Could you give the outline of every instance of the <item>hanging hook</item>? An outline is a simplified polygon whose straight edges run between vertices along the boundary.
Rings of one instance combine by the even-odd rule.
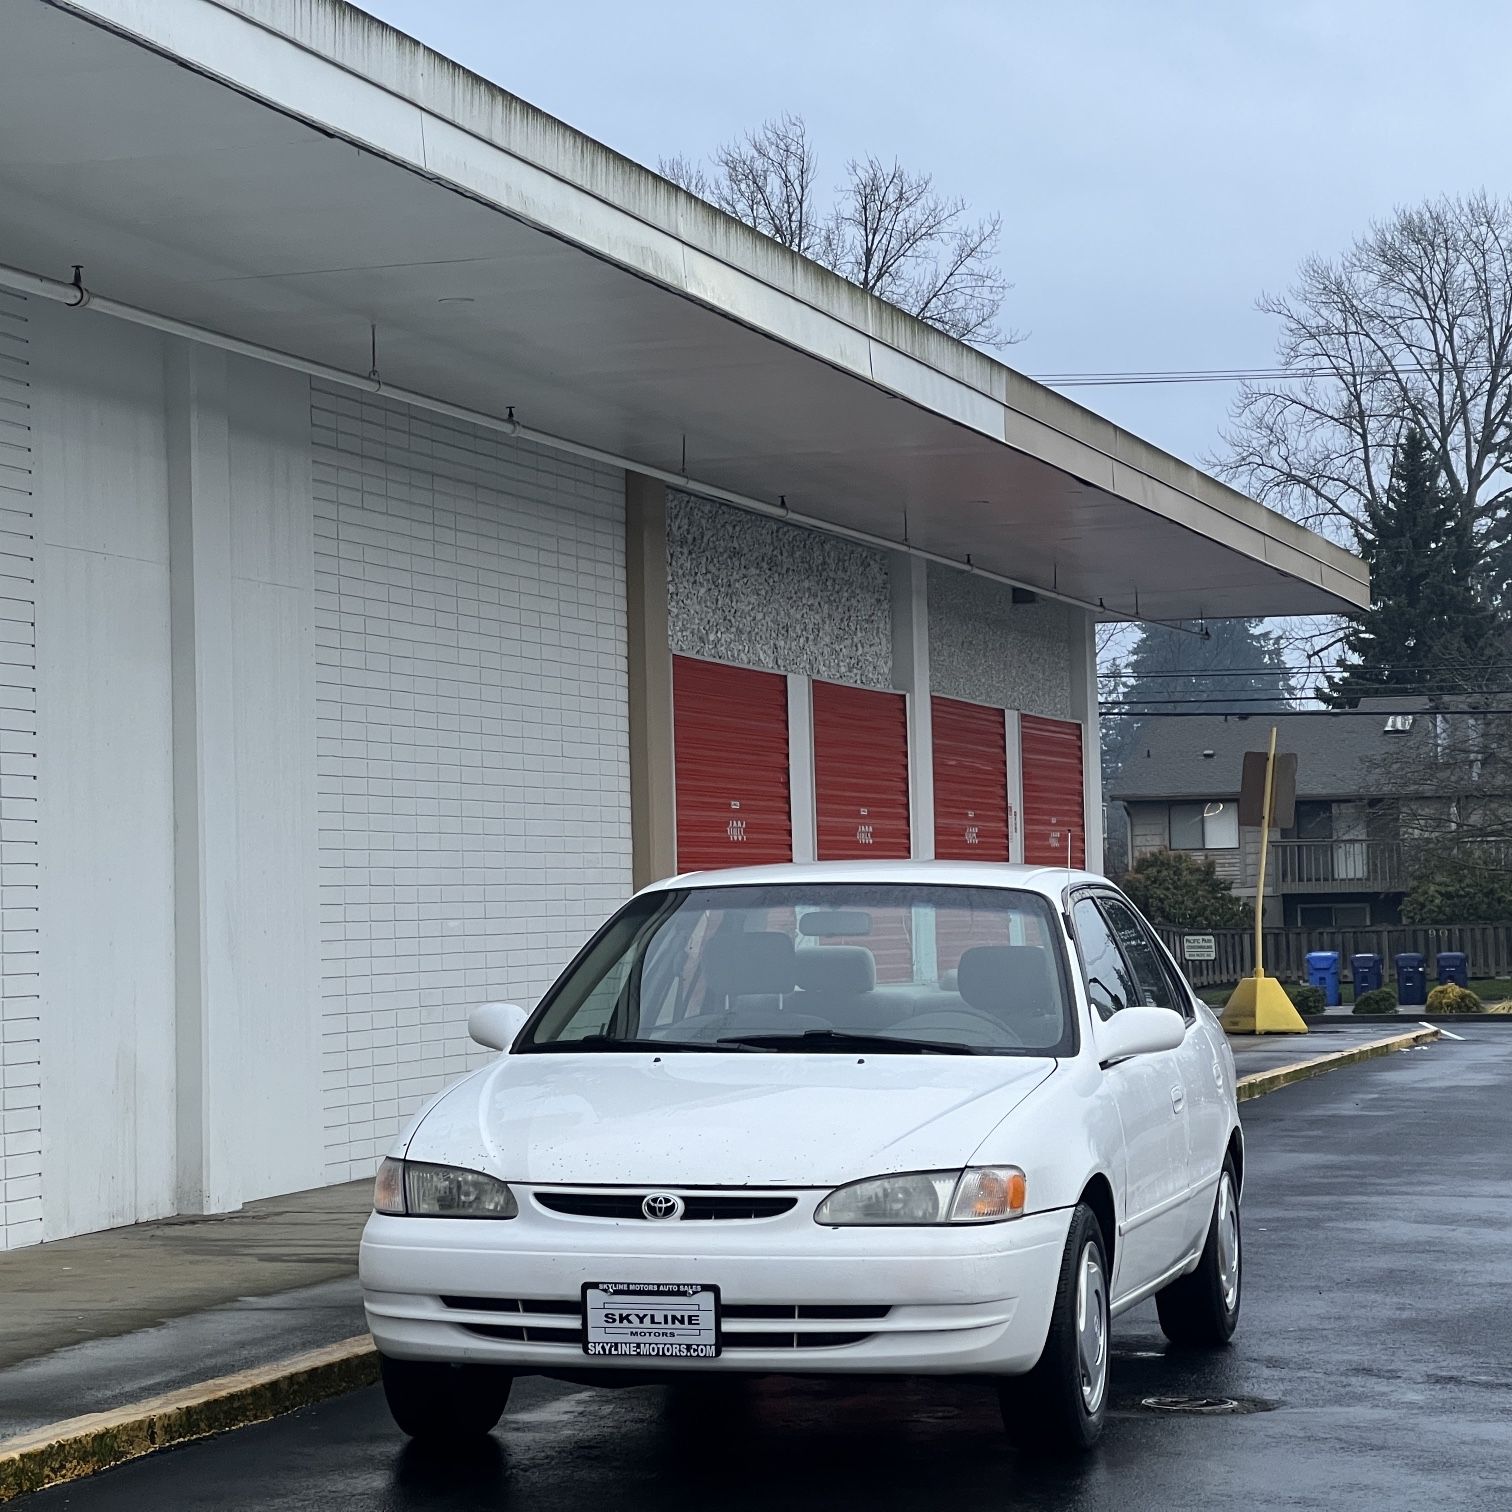
[[[78,297],[69,303],[68,308],[80,308],[88,304],[91,297],[82,280],[82,264],[72,265],[73,276],[71,281],[72,287],[78,292]]]
[[[378,362],[376,323],[370,323],[370,369],[367,375],[374,385],[376,391],[382,391],[382,382]]]

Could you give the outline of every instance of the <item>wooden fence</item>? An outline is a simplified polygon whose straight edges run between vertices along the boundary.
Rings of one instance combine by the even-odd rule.
[[[1394,979],[1396,955],[1420,952],[1426,959],[1430,983],[1435,979],[1435,956],[1442,951],[1458,951],[1466,953],[1472,978],[1512,977],[1512,925],[1430,926],[1387,926],[1335,929],[1269,928],[1264,931],[1265,971],[1289,983],[1306,980],[1306,956],[1313,951],[1339,951],[1344,979],[1349,980],[1352,955],[1373,953],[1383,958],[1386,981]],[[1161,928],[1159,932],[1195,988],[1229,986],[1254,970],[1254,930],[1197,931]],[[1188,960],[1182,943],[1189,934],[1212,938],[1216,957],[1211,960]]]

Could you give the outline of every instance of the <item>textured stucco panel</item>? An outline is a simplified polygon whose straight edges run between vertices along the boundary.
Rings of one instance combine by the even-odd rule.
[[[1073,706],[1072,660],[1074,635],[1073,617],[1082,612],[1053,600],[1014,606],[1011,588],[988,579],[931,563],[928,576],[931,688],[938,694],[1065,720],[1079,717]]]
[[[669,639],[675,653],[876,688],[890,688],[893,676],[889,567],[885,554],[861,545],[675,491],[668,491]]]

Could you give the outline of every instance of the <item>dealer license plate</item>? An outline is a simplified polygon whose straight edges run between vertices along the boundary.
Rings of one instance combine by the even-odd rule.
[[[720,1355],[718,1287],[697,1284],[590,1283],[583,1286],[584,1350],[588,1356],[678,1359],[708,1359]]]

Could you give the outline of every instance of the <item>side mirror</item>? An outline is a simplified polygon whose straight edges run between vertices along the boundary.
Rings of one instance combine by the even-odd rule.
[[[529,1016],[521,1006],[508,1003],[488,1003],[473,1010],[468,1019],[468,1031],[471,1039],[484,1047],[507,1053]]]
[[[1094,1018],[1093,1035],[1099,1061],[1105,1065],[1134,1056],[1173,1049],[1183,1042],[1186,1025],[1181,1013],[1169,1009],[1146,1005],[1132,1005],[1116,1013],[1107,1022]]]

